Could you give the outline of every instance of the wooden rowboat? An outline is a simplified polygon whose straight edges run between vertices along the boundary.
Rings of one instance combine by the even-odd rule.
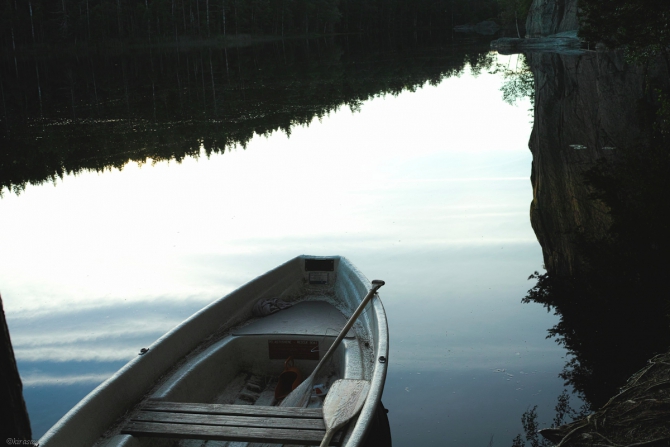
[[[275,395],[276,384],[289,356],[303,377],[309,376],[372,285],[345,257],[299,256],[270,271],[204,308],[162,337],[92,392],[71,410],[39,440],[41,447],[130,447],[193,446],[198,445],[235,447],[263,443],[291,445],[319,445],[325,433],[322,415],[323,396],[313,392],[305,408],[281,407]],[[388,346],[388,326],[381,301],[376,296],[368,305],[323,367],[317,371],[314,382],[324,391],[338,379],[363,379],[371,384],[360,414],[335,435],[330,445],[363,446],[379,407],[387,370]],[[281,303],[289,303],[290,307],[266,316],[257,316],[259,309]]]

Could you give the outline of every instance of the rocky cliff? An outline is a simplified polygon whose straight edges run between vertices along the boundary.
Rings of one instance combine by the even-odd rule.
[[[533,0],[529,12],[526,23],[526,29],[527,37],[541,37],[568,31],[573,31],[579,28],[577,0]]]
[[[593,52],[580,56],[545,53],[531,53],[527,56],[535,79],[535,100],[534,125],[529,145],[533,155],[532,182],[535,195],[531,205],[531,222],[543,249],[545,266],[550,273],[568,277],[581,270],[578,243],[580,233],[589,238],[598,238],[604,235],[611,223],[607,208],[601,203],[590,198],[591,190],[583,183],[583,173],[590,168],[602,157],[616,159],[618,148],[633,148],[647,144],[651,137],[640,104],[653,102],[653,88],[669,83],[667,70],[648,70],[638,67],[628,67],[621,54]]]
[[[541,275],[525,300],[552,308],[560,320],[548,333],[569,352],[569,359],[560,375],[595,413],[572,424],[541,432],[547,439],[566,447],[593,445],[593,439],[609,439],[611,445],[669,445],[668,413],[670,394],[663,386],[670,376],[668,354],[653,356],[667,350],[670,340],[667,315],[670,308],[667,287],[670,272],[668,224],[670,220],[669,182],[670,113],[667,108],[670,95],[670,71],[664,60],[644,66],[628,66],[619,53],[589,52],[580,56],[533,52],[527,56],[535,78],[535,122],[529,145],[533,155],[531,222],[542,247],[547,275]],[[593,191],[584,181],[584,173],[597,163],[599,174],[589,176],[612,209],[592,196]],[[630,380],[625,390],[621,391],[627,377],[644,367],[646,361],[649,365]]]
[[[628,66],[621,53],[589,52],[579,55],[548,53],[527,53],[535,84],[534,125],[529,145],[533,154],[531,222],[542,248],[547,275],[537,275],[538,282],[525,299],[552,308],[561,320],[548,333],[571,354],[560,375],[592,410],[603,408],[585,418],[557,428],[539,431],[546,438],[565,447],[593,445],[594,439],[608,439],[612,445],[669,445],[670,433],[667,422],[670,394],[662,385],[670,375],[666,354],[653,356],[667,350],[670,339],[666,314],[670,306],[666,289],[670,271],[668,226],[670,212],[667,197],[670,192],[668,149],[670,138],[670,67],[664,59],[641,66]],[[576,0],[535,0],[527,24],[529,36],[543,36],[577,29]],[[585,180],[585,173],[598,164],[599,173],[590,177],[612,209],[596,198]],[[622,390],[626,378],[640,370]]]

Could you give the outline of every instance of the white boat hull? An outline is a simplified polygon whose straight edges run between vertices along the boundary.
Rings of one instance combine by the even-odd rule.
[[[277,344],[307,343],[313,346],[317,341],[319,355],[325,353],[347,318],[351,315],[372,285],[346,258],[299,256],[248,283],[235,291],[205,307],[151,345],[146,353],[131,361],[82,400],[39,440],[42,447],[133,447],[162,445],[159,439],[119,434],[119,429],[137,406],[149,399],[156,401],[269,405],[277,404],[268,394],[271,379],[282,371],[284,359],[278,358]],[[363,379],[371,382],[369,395],[357,420],[348,426],[342,445],[348,447],[361,446],[381,398],[387,370],[388,346],[388,327],[381,300],[374,298],[339,348],[320,378],[326,384],[340,378]],[[256,301],[275,297],[294,303],[293,308],[256,320],[251,315]],[[296,360],[296,365],[306,377],[318,362],[318,358]],[[254,378],[262,385],[246,386],[253,391],[238,394],[240,375]],[[319,406],[321,401],[315,396],[309,406]],[[187,447],[189,441],[178,441]],[[164,445],[174,445],[171,440]],[[330,261],[332,272],[327,266]]]

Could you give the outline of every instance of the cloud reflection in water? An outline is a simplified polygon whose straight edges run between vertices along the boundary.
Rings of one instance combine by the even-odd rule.
[[[290,139],[280,133],[252,139],[247,148],[181,162],[124,166],[124,170],[67,176],[56,185],[28,186],[22,196],[7,195],[0,200],[0,213],[13,217],[1,222],[0,245],[9,256],[0,259],[5,305],[36,435],[42,433],[95,385],[193,312],[297,254],[346,255],[367,277],[387,280],[382,295],[389,319],[391,340],[390,368],[385,397],[398,446],[416,439],[417,418],[430,414],[424,425],[433,427],[467,426],[465,404],[476,406],[499,395],[492,408],[478,415],[498,434],[515,425],[528,400],[510,397],[529,395],[539,387],[509,383],[511,389],[498,387],[508,383],[492,371],[498,368],[539,372],[532,379],[559,386],[560,350],[543,336],[556,319],[539,309],[519,303],[529,286],[525,278],[542,264],[541,252],[527,217],[531,198],[528,105],[511,106],[500,101],[500,77],[483,73],[476,79],[467,73],[411,93],[377,98],[363,104],[359,113],[342,110],[293,130]],[[486,444],[490,436],[472,433],[458,439]],[[410,372],[422,372],[418,383],[405,379]],[[485,419],[490,411],[499,413],[495,419]]]

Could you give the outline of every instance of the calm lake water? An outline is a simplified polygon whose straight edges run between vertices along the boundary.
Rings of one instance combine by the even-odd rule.
[[[543,267],[542,251],[529,221],[529,206],[533,196],[530,180],[532,155],[527,146],[532,126],[531,100],[522,96],[512,105],[502,99],[506,73],[524,70],[523,56],[501,56],[473,43],[377,47],[328,41],[303,41],[235,49],[165,49],[154,53],[23,58],[16,65],[30,77],[15,88],[5,138],[12,143],[17,167],[7,168],[0,205],[0,286],[35,438],[42,434],[77,402],[153,341],[200,308],[297,254],[345,255],[368,277],[387,281],[380,294],[388,315],[391,353],[383,401],[388,410],[394,445],[508,446],[522,429],[520,414],[537,404],[541,425],[548,426],[564,380],[558,377],[566,361],[566,350],[544,337],[558,319],[540,306],[520,303],[533,283],[527,276]],[[3,81],[6,91],[14,73],[14,61],[8,58]]]

